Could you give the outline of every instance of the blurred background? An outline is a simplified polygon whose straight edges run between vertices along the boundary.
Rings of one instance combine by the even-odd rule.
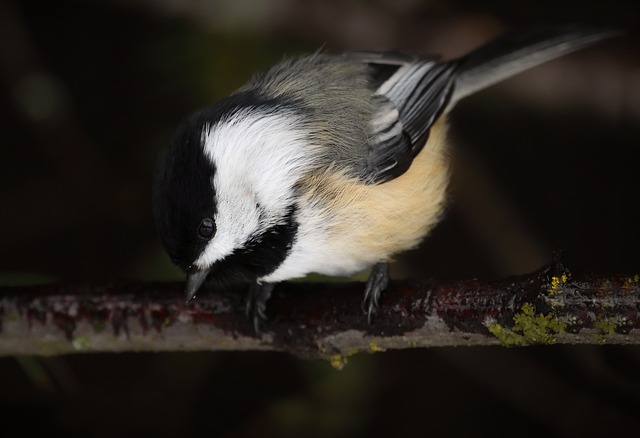
[[[446,217],[421,247],[400,257],[391,272],[397,277],[488,278],[529,272],[550,261],[554,251],[562,251],[562,260],[573,272],[632,273],[640,272],[640,222],[637,148],[640,142],[640,3],[633,1],[571,1],[313,0],[84,0],[0,0],[0,285],[69,280],[99,281],[118,278],[177,281],[184,278],[170,263],[154,233],[149,194],[155,157],[184,115],[230,93],[254,73],[285,57],[318,49],[398,49],[418,54],[460,55],[508,29],[539,23],[578,22],[616,26],[628,34],[542,66],[465,100],[452,114],[453,168],[451,199]],[[340,372],[323,362],[310,362],[275,353],[94,354],[47,358],[0,358],[0,426],[4,437],[22,437],[44,432],[86,437],[127,436],[460,436],[509,435],[588,436],[602,433],[636,437],[640,431],[640,347],[557,346],[540,348],[443,348],[354,356]]]

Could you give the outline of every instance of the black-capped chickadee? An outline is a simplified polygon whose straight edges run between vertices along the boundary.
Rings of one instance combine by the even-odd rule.
[[[182,124],[169,147],[159,157],[154,187],[154,208],[157,230],[173,262],[187,272],[186,301],[192,300],[205,279],[221,284],[242,280],[252,282],[247,307],[256,326],[275,283],[313,273],[348,276],[373,266],[366,285],[363,307],[369,318],[376,311],[379,297],[389,282],[388,263],[392,255],[417,246],[442,216],[448,179],[446,114],[464,97],[529,68],[608,37],[612,32],[570,27],[527,30],[502,37],[458,59],[444,62],[436,57],[419,58],[397,53],[352,52],[336,55],[321,53],[284,61],[252,79],[232,95],[192,115]]]

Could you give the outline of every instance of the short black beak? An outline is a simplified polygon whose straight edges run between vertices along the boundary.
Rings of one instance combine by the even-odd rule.
[[[210,268],[202,269],[192,268],[187,275],[186,286],[186,296],[185,303],[188,304],[195,298],[196,294],[200,287],[207,277],[210,271]]]

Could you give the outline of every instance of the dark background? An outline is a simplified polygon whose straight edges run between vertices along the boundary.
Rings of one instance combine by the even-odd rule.
[[[0,285],[67,280],[102,280],[107,279],[180,280],[184,277],[170,263],[155,236],[150,205],[150,184],[156,152],[166,143],[182,117],[239,87],[254,72],[290,55],[326,48],[392,49],[457,56],[506,30],[540,22],[579,22],[617,26],[628,34],[540,67],[464,101],[452,114],[453,168],[451,199],[446,217],[419,249],[403,254],[393,269],[394,276],[491,277],[529,272],[550,261],[553,251],[562,251],[564,263],[575,272],[636,274],[640,269],[639,197],[637,148],[640,144],[640,7],[636,1],[359,1],[229,0],[218,2],[184,0],[0,1]],[[556,346],[529,348],[439,348],[355,356],[339,373],[323,362],[310,362],[275,353],[94,354],[47,358],[0,358],[0,428],[2,436],[17,437],[59,432],[66,436],[385,436],[390,435],[637,436],[640,431],[640,349],[636,347]]]

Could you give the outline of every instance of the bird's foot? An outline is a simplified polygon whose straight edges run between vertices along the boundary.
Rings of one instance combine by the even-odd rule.
[[[379,262],[373,266],[369,277],[367,281],[362,307],[363,313],[367,314],[367,320],[370,325],[373,315],[376,315],[379,304],[379,300],[382,293],[387,288],[390,279],[389,272],[389,266],[388,262]]]
[[[250,286],[246,302],[245,312],[247,317],[252,321],[256,335],[260,335],[259,324],[261,319],[266,321],[266,304],[271,295],[274,285],[271,283],[258,283],[256,282]]]

